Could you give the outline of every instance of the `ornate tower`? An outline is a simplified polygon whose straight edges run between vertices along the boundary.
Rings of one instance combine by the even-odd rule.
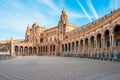
[[[63,39],[64,34],[65,36],[66,30],[66,25],[68,24],[68,20],[67,15],[65,9],[66,8],[63,8],[61,16],[60,15],[60,20],[58,26],[59,37]],[[61,40],[61,39],[60,38],[60,40]]]
[[[68,22],[68,21],[66,13],[65,8],[63,8],[60,21],[65,24],[69,23]]]
[[[25,41],[28,42],[29,42],[30,36],[30,31],[29,24],[28,24],[25,37]]]
[[[61,47],[60,43],[62,39],[63,41],[63,38],[66,32],[66,25],[68,24],[68,20],[65,9],[63,7],[62,13],[61,11],[62,15],[61,13],[60,19],[58,25],[58,30],[57,37],[56,50],[56,55],[60,55],[60,45]]]

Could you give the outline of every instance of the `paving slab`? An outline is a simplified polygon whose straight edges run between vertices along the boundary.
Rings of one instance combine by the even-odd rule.
[[[0,61],[0,80],[120,80],[120,63],[118,62],[105,61],[99,60],[86,59],[82,58],[64,57],[57,57],[39,56],[26,56],[22,57],[18,57],[13,59],[2,61]]]

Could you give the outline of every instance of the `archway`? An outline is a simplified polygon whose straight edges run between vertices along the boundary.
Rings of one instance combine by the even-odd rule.
[[[117,24],[114,28],[114,41],[115,43],[114,42],[115,46],[120,46],[120,25]]]
[[[85,41],[85,49],[88,49],[88,38],[86,38]]]
[[[62,44],[62,52],[64,52],[64,44]]]
[[[40,52],[41,48],[40,50],[40,45],[38,48],[38,55],[40,56],[41,55]]]
[[[43,47],[41,45],[41,53],[43,51]]]
[[[105,46],[104,44],[105,48],[111,47],[110,46],[110,41],[109,30],[107,30],[104,32],[105,42]]]
[[[32,47],[29,47],[29,55],[32,55]]]
[[[43,52],[45,52],[45,46],[43,46]]]
[[[80,40],[80,50],[83,50],[83,40]]]
[[[116,48],[113,54],[113,58],[114,60],[118,60],[119,59],[120,61],[120,25],[117,24],[114,28],[113,30],[115,31],[113,31],[114,35],[114,45]]]
[[[25,46],[24,51],[24,55],[28,55],[28,48],[29,47]]]
[[[101,48],[101,34],[99,32],[97,35],[97,48]]]
[[[46,52],[48,52],[48,46],[46,46]]]
[[[65,50],[67,53],[67,42],[65,45]]]
[[[37,54],[37,48],[35,46],[33,49],[33,53],[34,55]]]
[[[90,40],[91,44],[91,49],[95,48],[94,45],[94,36],[91,36]]]
[[[18,46],[15,46],[15,54],[18,55]]]
[[[72,42],[72,51],[74,51],[74,42]]]
[[[20,46],[20,55],[24,55],[23,50],[23,46]]]
[[[50,45],[50,55],[52,55],[52,45]]]
[[[53,52],[55,52],[55,45],[53,45]]]
[[[79,43],[80,42],[76,41],[76,51],[78,51]]]
[[[69,45],[69,51],[71,51],[71,43],[67,44]]]

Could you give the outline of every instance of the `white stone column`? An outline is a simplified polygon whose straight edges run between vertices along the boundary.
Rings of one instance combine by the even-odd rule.
[[[85,39],[83,39],[83,54],[84,56],[85,48]]]
[[[94,40],[94,45],[97,50],[97,39]]]
[[[111,39],[111,33],[109,36],[110,42],[110,46],[111,48],[111,44],[112,40],[111,42],[112,37]]]
[[[104,49],[105,40],[104,36],[103,39],[103,47]]]
[[[112,47],[114,47],[114,34],[112,34]]]
[[[85,50],[85,39],[83,39],[83,50]]]
[[[104,48],[104,36],[102,36],[101,39],[101,48]]]

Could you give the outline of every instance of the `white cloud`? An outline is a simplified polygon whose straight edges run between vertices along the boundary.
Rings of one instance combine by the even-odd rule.
[[[49,7],[53,10],[58,13],[59,11],[59,10],[52,0],[39,0],[41,1],[38,0],[38,2],[40,2],[41,4],[41,2],[48,6]]]
[[[23,11],[24,8],[23,7],[19,2],[18,0],[13,1],[7,0],[3,0],[3,3],[5,3],[1,5],[5,7],[4,8],[10,9],[18,12]]]
[[[96,19],[98,19],[98,16],[94,7],[91,1],[92,0],[88,0],[87,3],[88,6],[91,11]]]
[[[85,14],[90,21],[92,22],[92,20],[90,16],[89,16],[87,12],[83,6],[80,2],[81,1],[77,0],[77,2]]]
[[[71,19],[79,18],[83,18],[87,17],[83,14],[72,11],[68,11],[68,18],[73,18]]]

